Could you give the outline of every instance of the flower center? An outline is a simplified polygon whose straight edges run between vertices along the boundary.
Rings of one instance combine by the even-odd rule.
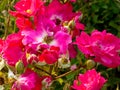
[[[32,11],[29,9],[25,11],[29,14],[32,14]]]
[[[43,41],[47,43],[48,44],[53,40],[53,36],[45,36]]]

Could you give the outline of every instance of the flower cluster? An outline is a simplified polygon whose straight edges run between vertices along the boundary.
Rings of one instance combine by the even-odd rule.
[[[72,71],[79,69],[77,64],[75,64],[71,65],[71,62],[72,58],[76,58],[77,52],[75,45],[76,46],[77,45],[79,50],[84,54],[87,58],[94,59],[94,61],[98,62],[107,67],[113,68],[119,66],[120,64],[120,55],[119,57],[120,49],[120,39],[116,37],[112,34],[111,33],[107,33],[105,30],[101,32],[96,30],[92,32],[91,36],[84,32],[85,27],[84,24],[80,23],[81,12],[73,12],[73,7],[71,3],[75,3],[77,1],[75,0],[69,0],[65,3],[64,4],[62,3],[58,0],[53,0],[50,2],[46,4],[46,0],[19,0],[15,5],[14,7],[16,11],[10,11],[10,14],[16,18],[16,24],[19,29],[18,32],[8,35],[5,40],[0,39],[0,57],[4,60],[6,65],[8,69],[8,71],[10,71],[10,67],[17,69],[10,74],[10,78],[11,77],[15,79],[12,83],[11,90],[45,90],[45,88],[47,88],[52,84],[52,80],[54,81],[59,78],[65,75],[67,74],[65,74],[60,76],[58,75],[62,72],[58,72],[62,69],[68,68]],[[77,90],[100,90],[106,81],[102,76],[93,69],[94,70],[89,70],[84,74],[79,74],[78,79],[79,80],[74,80],[73,85],[71,88],[73,88]],[[60,70],[57,71],[58,67]],[[44,70],[47,69],[49,70]],[[37,72],[40,71],[42,72]],[[8,75],[9,77],[9,72]]]
[[[81,14],[80,12],[76,13],[77,12],[73,12],[73,8],[70,2],[68,2],[64,4],[61,3],[57,0],[53,0],[50,4],[46,6],[44,5],[45,3],[39,0],[20,0],[20,1],[16,3],[15,7],[16,11],[10,11],[11,15],[15,16],[16,18],[16,24],[19,29],[19,32],[15,34],[13,34],[7,37],[8,38],[4,41],[9,44],[6,45],[7,48],[3,51],[3,55],[4,59],[6,59],[9,64],[14,66],[18,60],[22,59],[25,65],[28,64],[28,58],[26,57],[29,53],[29,56],[33,55],[36,56],[37,59],[36,60],[42,63],[47,64],[53,64],[58,61],[59,58],[63,58],[69,59],[69,57],[75,57],[76,53],[74,55],[69,52],[69,46],[72,46],[73,50],[74,50],[72,43],[72,37],[76,36],[70,32],[75,33],[72,29],[75,29],[80,33],[80,30],[84,30],[84,25],[78,22],[80,21],[78,20]],[[73,25],[69,22],[76,23],[78,24]],[[15,44],[14,47],[10,47],[10,46],[14,46],[10,44],[13,43]],[[10,42],[8,41],[10,38]],[[8,54],[12,54],[12,56],[10,55]],[[19,54],[14,54],[17,53]],[[17,38],[18,36],[18,40]],[[14,49],[14,53],[13,51]]]

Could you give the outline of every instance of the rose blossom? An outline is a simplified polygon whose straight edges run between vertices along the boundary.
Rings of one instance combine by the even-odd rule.
[[[101,73],[97,73],[95,69],[91,70],[89,70],[84,74],[79,74],[78,78],[76,81],[75,79],[72,87],[73,88],[76,90],[100,90],[106,81],[100,74]]]
[[[43,4],[44,3],[40,1],[42,0],[20,0],[20,1],[16,3],[14,7],[15,7],[16,11],[12,11],[10,12],[12,15],[17,17],[21,15],[24,15],[30,17],[28,16],[33,16],[39,11],[41,11]]]
[[[78,15],[79,16],[82,14],[80,13],[74,13],[73,10],[72,4],[70,2],[66,2],[65,4],[60,3],[59,0],[53,0],[49,5],[45,7],[45,16],[54,22],[55,22],[56,25],[58,25],[62,22],[66,21],[70,21],[72,19],[76,16]]]
[[[24,73],[19,77],[18,76],[17,82],[16,80],[11,89],[12,90],[41,90],[42,86],[42,82],[41,84],[42,79],[34,72],[32,70],[28,70]]]
[[[24,49],[24,45],[22,43],[22,39],[23,37],[19,34],[21,33],[13,33],[15,34],[8,35],[5,41],[4,40],[4,45],[2,46],[4,46],[2,51],[3,53],[2,54],[2,58],[4,58],[7,62],[9,65],[15,66],[16,62],[17,62],[21,59],[23,59],[24,54],[25,56]]]
[[[76,38],[76,43],[80,51],[84,53],[86,56],[87,57],[94,57],[93,59],[97,62],[98,62],[104,65],[105,66],[109,67],[114,68],[120,65],[120,58],[119,54],[120,50],[120,39],[113,35],[114,34],[109,33],[108,34],[105,30],[101,32],[96,30],[92,32],[91,35],[86,34],[88,33],[82,32],[80,36]]]

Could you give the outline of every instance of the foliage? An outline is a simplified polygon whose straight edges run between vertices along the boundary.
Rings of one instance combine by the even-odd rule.
[[[75,10],[79,10],[83,13],[82,22],[86,25],[86,29],[89,33],[94,29],[102,30],[106,29],[107,31],[112,33],[118,36],[120,36],[120,25],[119,27],[120,23],[120,1],[118,0],[98,0],[100,1],[96,0],[76,0],[78,1],[74,4],[74,8]]]
[[[15,24],[15,20],[9,13],[10,10],[14,10],[13,6],[17,0],[1,0],[0,3],[0,37],[1,37],[5,38],[7,35],[8,34],[15,32],[17,29]]]

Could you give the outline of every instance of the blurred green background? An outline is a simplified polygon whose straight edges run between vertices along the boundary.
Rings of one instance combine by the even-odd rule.
[[[15,18],[12,17],[9,13],[10,10],[14,10],[13,5],[14,7],[15,2],[19,0],[0,0],[0,38],[4,38],[9,34],[15,32],[17,29],[15,23]]]
[[[86,25],[86,29],[88,33],[89,32],[90,33],[93,29],[97,29],[101,31],[101,30],[105,30],[106,29],[107,31],[112,33],[120,37],[120,0],[77,0],[77,1],[74,5],[74,9],[77,10],[78,10],[82,11],[83,15],[83,17],[81,21],[83,23]]]

